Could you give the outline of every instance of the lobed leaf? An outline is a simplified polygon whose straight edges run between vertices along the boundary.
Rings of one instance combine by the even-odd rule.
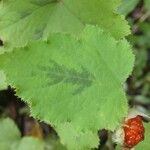
[[[36,40],[46,40],[51,33],[58,32],[62,32],[74,34],[79,34],[84,28],[86,24],[99,25],[102,29],[106,30],[111,33],[114,37],[118,39],[122,38],[130,33],[128,25],[123,16],[117,14],[116,11],[117,8],[120,3],[120,0],[110,0],[109,1],[99,0],[51,0],[1,0],[0,5],[0,36],[4,43],[5,47],[11,49],[15,47],[21,47],[26,45],[29,41]]]

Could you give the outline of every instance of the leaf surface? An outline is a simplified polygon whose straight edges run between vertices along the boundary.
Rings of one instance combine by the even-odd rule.
[[[6,48],[21,47],[26,45],[29,41],[36,40],[46,40],[50,33],[55,32],[65,32],[75,34],[79,34],[84,28],[86,24],[98,25],[103,29],[109,31],[115,38],[119,39],[129,34],[129,27],[123,16],[117,14],[116,11],[117,8],[120,3],[120,0],[110,0],[109,1],[100,0],[52,0],[3,0],[0,3],[0,36],[3,41]]]
[[[0,90],[3,90],[7,88],[6,76],[5,75],[3,71],[0,71]]]
[[[11,150],[11,148],[13,144],[18,142],[20,140],[20,136],[21,136],[19,131],[14,122],[9,119],[1,119],[0,122],[0,148],[3,150]],[[10,133],[11,130],[11,135]]]
[[[149,13],[150,15],[150,0],[144,0],[145,7],[146,9]]]
[[[20,142],[15,145],[12,150],[44,150],[44,142],[36,138],[30,137],[25,137],[21,139]]]
[[[92,148],[98,146],[98,141],[97,130],[104,128],[114,130],[119,123],[120,123],[127,112],[127,100],[122,86],[129,74],[130,74],[133,67],[134,57],[128,43],[125,39],[117,41],[109,34],[106,33],[97,27],[93,26],[87,26],[80,36],[80,38],[76,38],[70,35],[56,34],[51,35],[46,42],[36,42],[31,44],[25,48],[15,50],[11,53],[7,53],[0,56],[0,68],[3,69],[6,74],[8,82],[11,86],[16,88],[17,95],[27,102],[30,106],[32,115],[37,118],[51,124],[55,128],[59,135],[63,144],[67,146],[69,150],[83,150]]]

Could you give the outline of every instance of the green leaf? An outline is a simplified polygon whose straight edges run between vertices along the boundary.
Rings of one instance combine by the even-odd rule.
[[[66,148],[60,144],[60,143],[57,137],[55,137],[52,133],[49,138],[48,137],[44,143],[43,141],[33,137],[26,136],[22,138],[21,137],[20,131],[18,129],[15,123],[11,119],[7,118],[5,119],[1,119],[0,122],[0,149],[3,150],[66,150]]]
[[[145,6],[145,7],[147,10],[147,12],[148,10],[150,14],[150,0],[144,0]]]
[[[21,138],[21,136],[20,132],[15,124],[11,119],[7,118],[8,119],[1,119],[0,122],[0,149],[3,150],[36,150],[36,149],[40,150],[44,150],[44,143],[41,141],[35,138],[29,137],[28,137]]]
[[[19,131],[15,124],[12,120],[8,118],[9,119],[1,119],[0,122],[0,148],[3,150],[11,150],[13,145],[17,143],[20,139],[20,135],[21,136]]]
[[[17,95],[27,102],[31,108],[31,113],[33,116],[50,124],[55,128],[59,135],[63,144],[67,146],[69,150],[80,150],[89,149],[98,145],[98,141],[97,130],[104,128],[114,130],[119,123],[120,123],[127,112],[127,100],[122,86],[129,74],[130,74],[133,67],[134,59],[131,49],[128,43],[125,39],[117,41],[111,36],[97,27],[91,26],[87,26],[81,36],[77,38],[70,35],[56,34],[51,35],[46,42],[36,42],[31,44],[25,48],[15,50],[11,53],[7,53],[0,56],[0,68],[3,69],[6,74],[8,83],[12,86],[16,88]]]
[[[0,71],[0,90],[3,90],[7,88],[6,76],[5,75],[3,71]]]
[[[122,0],[122,2],[118,10],[119,12],[120,13],[126,16],[132,11],[133,11],[133,10],[137,5],[139,2],[139,0]]]
[[[149,123],[145,123],[145,138],[143,142],[142,142],[138,145],[137,146],[135,149],[136,150],[143,150],[141,149],[145,150],[149,150],[150,146],[150,141],[149,143],[150,139],[150,124]]]
[[[115,11],[120,3],[120,0],[112,0],[108,1],[100,0],[94,0],[90,1],[84,0],[42,0],[2,0],[0,3],[0,35],[4,43],[6,48],[20,47],[25,46],[29,41],[34,40],[46,40],[50,33],[55,32],[65,32],[74,34],[78,34],[82,31],[86,24],[99,25],[103,29],[109,31],[114,37],[118,39],[122,38],[130,33],[128,25],[123,16],[119,15]]]
[[[145,150],[149,150],[150,146],[150,141],[149,143],[150,139],[150,124],[149,123],[145,123],[144,125],[145,129],[145,137],[144,141],[143,141],[137,145],[134,149],[137,150],[143,150],[141,149]],[[117,150],[122,150],[122,148],[119,144],[116,149]]]
[[[44,143],[38,139],[37,138],[29,137],[26,137],[22,138],[20,142],[17,144],[16,145],[13,149],[14,150],[44,150]]]
[[[134,70],[133,75],[135,76],[132,78],[138,79],[142,76],[145,65],[146,67],[147,59],[147,51],[146,50],[141,48],[142,49],[137,50],[139,49],[136,49],[135,54],[136,58]]]
[[[139,44],[138,42],[139,45],[145,47],[143,48],[149,49],[150,45],[150,41],[149,43],[150,39],[150,29],[149,31],[150,27],[150,24],[146,22],[144,22],[140,24],[139,27],[140,29],[143,33],[144,34],[139,37],[138,38],[139,42],[138,40]]]

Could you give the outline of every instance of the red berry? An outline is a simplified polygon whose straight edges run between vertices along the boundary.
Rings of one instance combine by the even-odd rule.
[[[122,145],[126,148],[132,148],[136,145],[143,140],[144,140],[144,128],[141,116],[136,116],[136,117],[128,119],[125,123],[123,127],[124,131],[124,145]]]

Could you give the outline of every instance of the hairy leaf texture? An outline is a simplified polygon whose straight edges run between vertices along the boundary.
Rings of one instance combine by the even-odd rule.
[[[4,43],[5,47],[12,49],[14,47],[21,47],[26,45],[29,41],[36,40],[46,40],[50,33],[57,32],[62,32],[76,34],[80,33],[84,28],[86,24],[99,25],[103,29],[109,31],[115,38],[119,39],[129,34],[129,27],[123,16],[117,14],[116,11],[117,8],[120,3],[120,0],[111,0],[107,1],[101,0],[2,0],[0,3],[0,36]]]
[[[69,150],[83,150],[92,148],[98,146],[98,141],[97,130],[104,128],[114,130],[121,121],[127,112],[127,100],[123,88],[123,84],[133,68],[134,57],[128,43],[125,39],[117,41],[109,34],[106,33],[97,27],[93,26],[86,26],[79,38],[70,35],[60,34],[60,33],[51,35],[46,42],[38,42],[32,43],[27,47],[21,49],[16,49],[11,53],[6,53],[0,56],[0,68],[3,69],[6,74],[8,83],[12,86],[16,88],[17,95],[27,102],[30,106],[32,115],[37,118],[51,124],[55,128],[59,135],[63,144],[67,146]]]

